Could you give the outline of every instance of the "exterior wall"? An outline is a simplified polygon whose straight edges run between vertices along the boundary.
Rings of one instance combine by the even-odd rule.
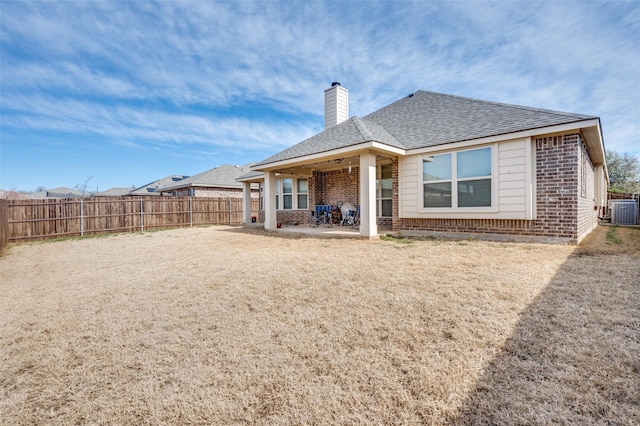
[[[596,227],[598,222],[598,205],[595,184],[596,175],[594,166],[585,145],[582,141],[580,145],[579,165],[580,169],[579,178],[579,185],[580,189],[578,199],[578,240],[580,240]]]
[[[330,204],[334,205],[340,202],[345,203],[358,204],[359,184],[359,167],[352,166],[351,174],[348,172],[348,168],[325,172],[314,172],[309,184],[314,188],[310,192],[313,196],[309,204],[310,208],[319,204]]]
[[[402,182],[399,192],[399,216],[403,218],[421,218],[439,219],[443,218],[488,219],[529,219],[533,218],[531,207],[534,203],[534,194],[533,177],[527,172],[529,165],[533,163],[532,143],[528,138],[501,142],[496,144],[492,144],[494,169],[493,174],[494,184],[497,189],[494,199],[494,208],[471,212],[463,210],[429,211],[422,210],[422,175],[421,154],[400,159],[398,179]],[[450,151],[444,150],[433,154],[445,153]]]
[[[501,143],[497,145],[498,155],[498,177],[497,181],[498,197],[498,204],[499,212],[503,217],[510,216],[511,218],[526,219],[527,203],[527,197],[531,197],[533,194],[527,194],[527,156],[526,151],[529,140],[519,140]]]
[[[392,209],[391,228],[394,232],[400,228],[402,222],[400,219],[399,210],[400,212],[399,203],[399,189],[400,185],[399,174],[399,162],[398,159],[392,160]]]
[[[459,218],[441,217],[437,218],[409,217],[401,217],[398,229],[405,234],[414,234],[418,231],[446,234],[499,234],[512,236],[533,237],[554,241],[577,242],[597,224],[597,211],[594,207],[594,168],[579,134],[536,138],[535,143],[535,180],[531,179],[535,184],[535,215],[533,219],[473,218]],[[504,205],[508,211],[526,212],[526,200],[521,199],[525,182],[524,194],[527,186],[526,169],[526,156],[523,164],[521,149],[515,144],[505,144],[499,149],[498,162],[499,167],[498,190],[501,210]],[[401,203],[401,214],[404,215],[404,209],[412,203],[403,199]],[[405,184],[404,178],[412,175],[402,170],[400,176],[400,181]],[[514,203],[508,203],[503,200],[514,197]],[[421,194],[413,195],[419,202]],[[407,196],[407,192],[401,192],[403,198]]]

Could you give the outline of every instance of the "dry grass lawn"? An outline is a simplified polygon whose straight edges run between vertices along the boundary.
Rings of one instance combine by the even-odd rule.
[[[640,424],[640,229],[600,227],[580,246],[436,240],[386,240],[374,241],[280,237],[229,227],[209,227],[12,246],[0,259],[0,424],[322,424]]]

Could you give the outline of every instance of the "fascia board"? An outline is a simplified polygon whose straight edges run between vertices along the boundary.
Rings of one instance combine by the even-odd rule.
[[[236,181],[241,182],[251,182],[249,183],[257,182],[262,182],[260,181],[264,180],[264,174],[260,174],[262,175],[248,177],[244,178],[237,178]]]

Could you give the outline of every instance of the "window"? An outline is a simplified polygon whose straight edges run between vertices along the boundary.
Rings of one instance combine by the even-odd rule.
[[[423,208],[461,208],[492,207],[492,152],[491,147],[431,156],[423,158]]]
[[[297,209],[308,209],[308,179],[297,179]]]
[[[425,158],[423,161],[424,207],[452,207],[451,185],[452,179],[452,167],[451,160],[452,154],[446,154]]]
[[[306,179],[283,178],[276,180],[276,188],[275,193],[276,209],[285,209],[283,210],[300,209],[304,210],[308,209],[308,180]],[[261,204],[261,210],[264,206]],[[294,183],[295,185],[295,192],[294,189]],[[261,199],[261,203],[264,201]]]
[[[293,209],[293,178],[287,178],[282,180],[282,184],[283,204],[283,209]]]
[[[376,186],[377,216],[386,217],[392,217],[392,197],[393,193],[392,184],[392,164],[383,164],[378,167]]]

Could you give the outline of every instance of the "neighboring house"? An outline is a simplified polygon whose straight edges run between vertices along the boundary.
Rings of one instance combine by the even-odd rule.
[[[121,197],[129,195],[132,190],[135,190],[135,188],[127,187],[126,188],[122,187],[116,187],[103,191],[99,192],[94,195],[96,197]]]
[[[37,192],[32,194],[31,198],[35,199],[56,198],[75,198],[90,197],[93,195],[89,193],[83,193],[75,189],[63,187],[58,187],[51,189]]]
[[[31,197],[21,193],[14,191],[10,190],[8,191],[4,190],[0,190],[0,199],[11,200],[21,200],[30,199]]]
[[[163,195],[181,196],[238,198],[242,198],[242,184],[236,180],[237,178],[250,171],[250,166],[255,163],[251,163],[243,166],[238,166],[226,164],[217,167],[173,183],[168,184],[159,188],[158,191]],[[256,199],[258,196],[258,184],[252,190]]]
[[[171,175],[134,189],[129,191],[125,196],[160,196],[162,195],[159,189],[168,185],[172,185],[188,177],[183,175]]]
[[[351,203],[360,206],[360,235],[375,238],[379,226],[389,227],[403,235],[431,235],[476,236],[507,235],[511,238],[566,242],[578,242],[596,226],[599,210],[605,206],[608,179],[600,121],[598,117],[479,100],[424,91],[418,91],[362,118],[348,118],[348,92],[337,82],[325,91],[325,130],[254,165],[251,173],[240,178],[246,190],[249,182],[259,182],[263,191],[261,219],[266,230],[275,230],[278,222],[307,219],[310,209],[319,204]],[[245,208],[245,223],[251,219]]]

